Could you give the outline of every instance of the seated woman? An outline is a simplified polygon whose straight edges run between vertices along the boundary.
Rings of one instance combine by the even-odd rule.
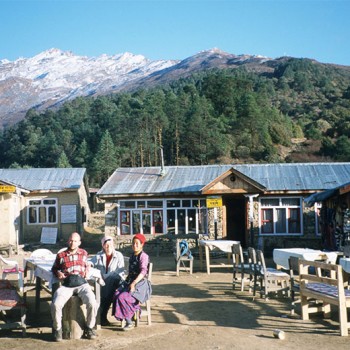
[[[149,256],[142,250],[146,240],[145,235],[137,233],[133,238],[132,243],[133,252],[129,260],[129,270],[127,278],[114,294],[113,313],[117,320],[123,320],[127,321],[122,331],[128,331],[134,328],[133,320],[135,313],[141,309],[140,304],[148,300],[152,292],[150,283],[147,279],[148,270]]]
[[[101,326],[108,326],[109,322],[107,318],[108,311],[112,303],[114,294],[116,289],[120,286],[122,279],[120,275],[124,272],[124,259],[123,254],[115,250],[114,246],[113,237],[109,236],[104,236],[101,241],[102,245],[102,250],[95,255],[91,260],[92,265],[97,269],[101,271],[101,275],[105,283],[105,285],[101,287],[100,312],[101,316]]]

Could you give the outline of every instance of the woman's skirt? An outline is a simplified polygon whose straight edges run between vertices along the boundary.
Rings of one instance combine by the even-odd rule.
[[[138,300],[133,297],[129,291],[123,290],[117,290],[114,295],[113,307],[112,310],[113,314],[117,320],[129,319],[130,320],[132,319],[134,315],[137,310],[141,310],[141,308]]]

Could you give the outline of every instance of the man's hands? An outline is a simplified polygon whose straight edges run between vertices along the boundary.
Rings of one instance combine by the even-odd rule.
[[[61,280],[66,278],[64,277],[66,277],[64,273],[60,271],[58,271],[57,273],[57,277]]]

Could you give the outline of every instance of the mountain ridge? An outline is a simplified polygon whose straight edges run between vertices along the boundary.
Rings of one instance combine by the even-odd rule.
[[[182,60],[150,60],[142,55],[137,55],[127,52],[110,56],[105,54],[95,57],[79,56],[70,51],[63,51],[57,48],[53,48],[42,52],[30,58],[20,58],[14,61],[0,60],[0,128],[15,124],[24,118],[27,111],[32,108],[40,110],[57,107],[68,101],[80,96],[94,96],[124,91],[130,91],[142,88],[150,88],[160,84],[165,84],[177,79],[188,76],[202,70],[214,68],[230,68],[244,66],[251,70],[261,73],[271,73],[275,62],[281,58],[274,59],[258,55],[235,55],[216,48],[201,51]]]

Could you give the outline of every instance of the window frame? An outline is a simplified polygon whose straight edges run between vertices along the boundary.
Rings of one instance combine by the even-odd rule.
[[[303,235],[303,210],[302,197],[298,196],[280,196],[278,197],[263,197],[259,198],[259,236],[299,236]],[[264,222],[270,223],[272,227],[272,231],[264,232]],[[277,228],[279,224],[285,228],[285,232],[277,232]],[[300,232],[290,232],[292,226],[296,225]],[[272,214],[272,218],[269,220],[266,219],[266,215],[263,215],[268,211]],[[299,204],[290,204],[291,200],[297,200]],[[277,219],[283,217],[283,222]],[[268,203],[269,199],[270,201],[275,203]],[[278,215],[278,213],[282,213],[282,215]],[[295,215],[291,215],[292,212]]]
[[[56,225],[58,222],[58,198],[30,198],[27,202],[27,212],[26,219],[27,225]],[[33,210],[35,217],[35,222],[31,222],[31,216]],[[54,216],[55,221],[50,221],[50,217]],[[45,201],[52,201],[55,203],[45,203]],[[45,220],[41,217],[44,215],[45,216]],[[37,203],[32,203],[30,202],[39,202]]]
[[[150,232],[145,234],[158,235],[169,233],[168,218],[168,210],[175,210],[175,219],[172,233],[177,234],[182,233],[182,231],[192,234],[194,229],[196,234],[200,234],[203,229],[207,231],[207,221],[203,219],[203,209],[205,209],[207,214],[207,207],[200,207],[201,204],[205,205],[205,198],[190,197],[192,198],[179,198],[147,199],[143,198],[137,199],[122,199],[118,208],[118,231],[120,235],[135,234],[133,223],[134,218],[133,213],[139,210],[141,217],[145,211],[150,212],[151,218],[151,228]],[[125,233],[122,225],[126,223],[121,220],[123,212],[129,212],[130,222],[127,223],[131,233]],[[156,225],[155,216],[161,211],[162,213],[162,219],[159,223],[162,227],[162,232],[159,232],[160,228],[159,225],[156,230]],[[184,226],[179,229],[179,210],[184,214]],[[140,225],[140,233],[144,233],[142,225]],[[141,207],[137,204],[141,202],[146,204]],[[128,205],[128,202],[132,202],[134,205]],[[163,203],[162,207],[159,206],[160,202]],[[191,225],[191,232],[188,232],[190,227]],[[201,228],[205,224],[206,228]],[[195,223],[192,222],[195,218]]]

